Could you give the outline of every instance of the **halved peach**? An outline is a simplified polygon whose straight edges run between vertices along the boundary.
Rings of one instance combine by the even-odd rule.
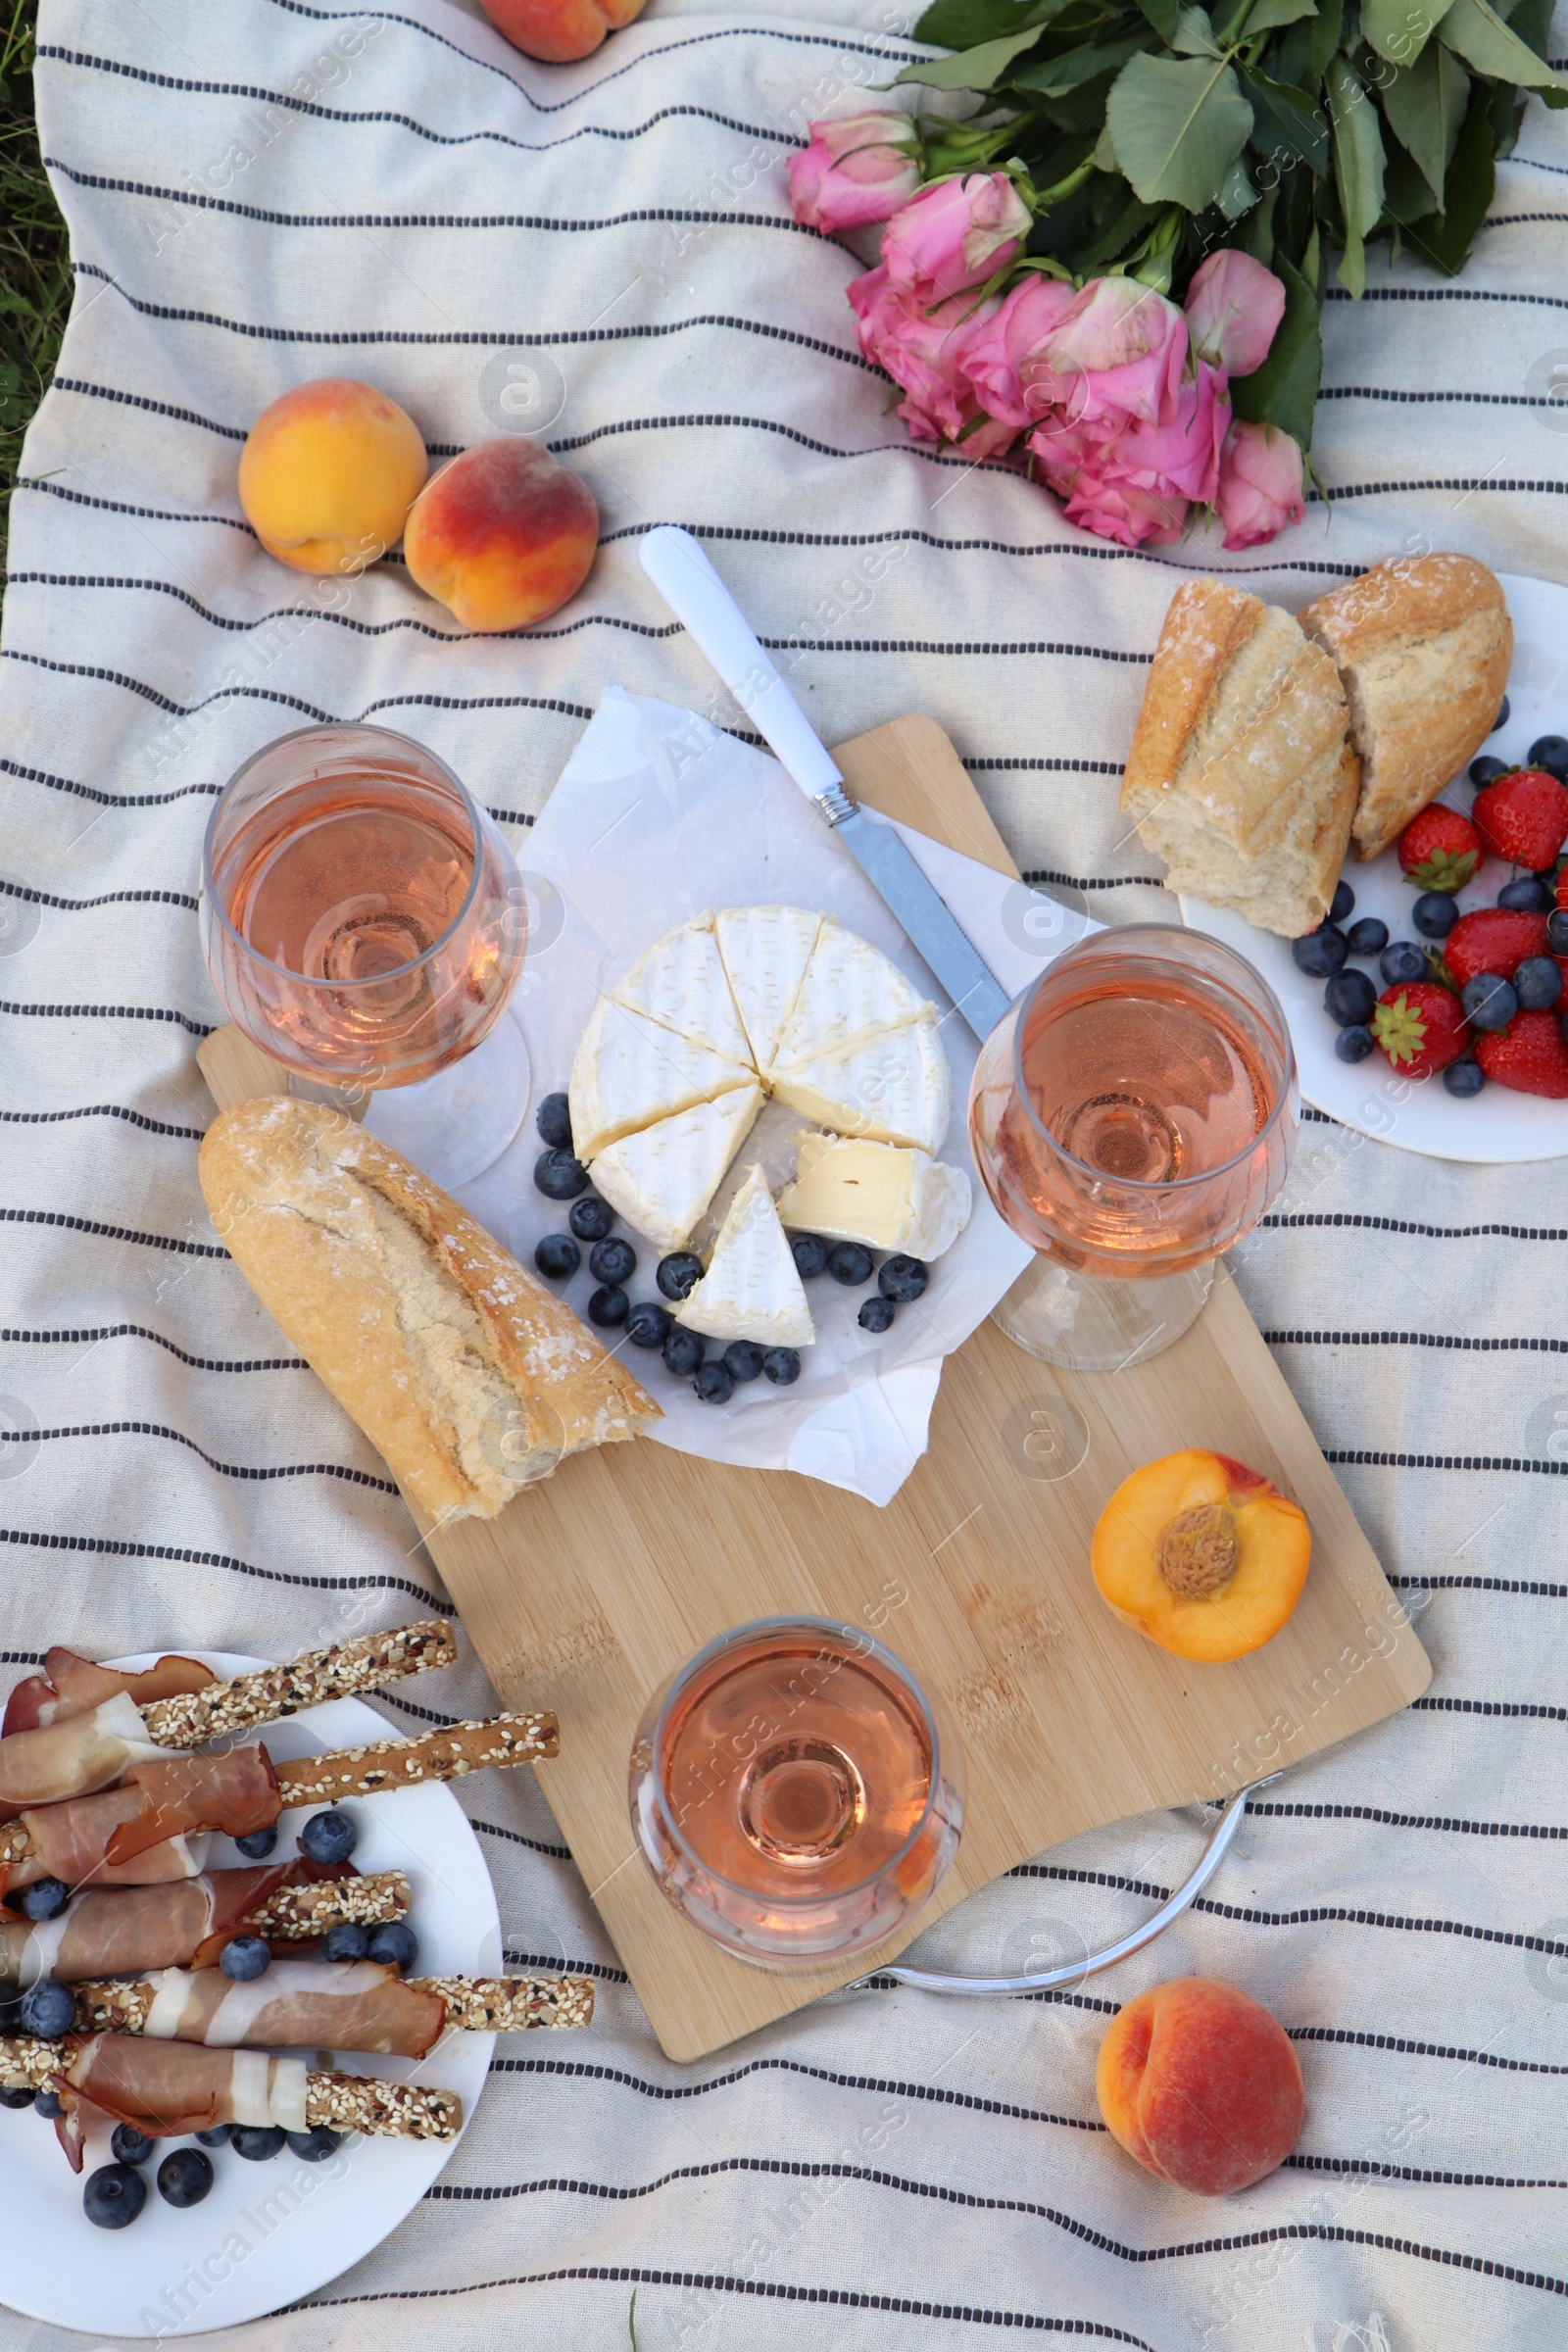
[[[1102,1512],[1092,1543],[1092,1569],[1101,1595],[1118,1616],[1173,1654],[1202,1663],[1232,1660],[1259,1647],[1282,1629],[1300,1595],[1310,1561],[1310,1535],[1305,1515],[1261,1474],[1224,1455],[1204,1449],[1187,1449],[1143,1466],[1122,1482]]]

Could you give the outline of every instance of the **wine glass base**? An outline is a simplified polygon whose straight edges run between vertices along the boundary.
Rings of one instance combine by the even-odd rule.
[[[1044,1362],[1074,1371],[1118,1371],[1150,1359],[1171,1346],[1194,1322],[1209,1297],[1214,1270],[1211,1262],[1175,1275],[1123,1282],[1080,1274],[1042,1255],[1029,1267],[996,1308],[991,1319],[1012,1343]]]
[[[473,1180],[496,1162],[517,1135],[528,1110],[533,1076],[527,1048],[518,1024],[507,1012],[471,1053],[426,1079],[403,1087],[380,1089],[371,1095],[364,1122],[368,1130],[412,1160],[432,1181],[448,1191]]]

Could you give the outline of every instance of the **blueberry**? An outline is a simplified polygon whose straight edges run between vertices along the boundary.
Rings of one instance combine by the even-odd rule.
[[[305,2132],[287,2132],[286,2136],[290,2151],[307,2163],[319,2163],[333,2154],[341,2143],[342,2134],[324,2126],[318,2126]]]
[[[1379,969],[1386,986],[1407,985],[1429,977],[1429,966],[1423,951],[1411,941],[1396,941],[1385,950],[1379,958]]]
[[[230,2143],[230,2130],[226,2125],[210,2130],[200,2131],[194,2135],[202,2145],[210,2147],[227,2147]]]
[[[1486,1032],[1505,1028],[1518,1010],[1518,1000],[1512,985],[1495,974],[1482,972],[1465,983],[1460,996],[1461,1006],[1472,1025]]]
[[[1425,936],[1434,939],[1445,938],[1458,918],[1458,910],[1453,896],[1438,892],[1427,892],[1417,898],[1412,908],[1412,918],[1415,928]]]
[[[33,2102],[35,2112],[39,2117],[52,2120],[62,2113],[63,2103],[59,2093],[46,2089],[37,2092]]]
[[[1324,1007],[1340,1027],[1363,1026],[1369,1022],[1377,1001],[1377,993],[1370,979],[1362,972],[1345,968],[1327,981],[1324,992]]]
[[[1443,1086],[1450,1095],[1460,1099],[1468,1099],[1480,1093],[1486,1084],[1485,1074],[1477,1061],[1461,1058],[1446,1066],[1442,1073]]]
[[[1555,906],[1554,893],[1544,881],[1532,875],[1520,875],[1505,883],[1497,894],[1496,904],[1499,907],[1534,912],[1546,912]]]
[[[693,1379],[692,1385],[699,1398],[705,1402],[723,1403],[732,1396],[735,1384],[733,1377],[719,1357],[705,1362],[699,1367]]]
[[[1357,956],[1370,957],[1380,955],[1389,942],[1389,928],[1380,918],[1368,916],[1350,926],[1347,937],[1349,953]]]
[[[83,2189],[83,2211],[90,2224],[106,2230],[119,2230],[134,2222],[144,2208],[147,2193],[146,2184],[139,2172],[124,2164],[112,2163],[98,2168],[88,2177]]]
[[[1342,967],[1348,952],[1348,943],[1345,933],[1329,923],[1324,923],[1315,930],[1292,942],[1293,958],[1299,969],[1309,977],[1327,978]]]
[[[614,1328],[626,1323],[629,1311],[629,1303],[625,1290],[616,1285],[603,1285],[592,1294],[587,1303],[587,1311],[590,1321],[600,1328]]]
[[[352,1962],[362,1960],[368,1955],[368,1936],[365,1928],[353,1922],[338,1922],[328,1930],[321,1942],[321,1958],[328,1962]]]
[[[871,1254],[862,1245],[850,1242],[839,1242],[828,1252],[827,1270],[834,1280],[848,1287],[859,1287],[870,1279],[872,1268]]]
[[[722,1363],[734,1383],[752,1382],[761,1374],[764,1351],[757,1343],[741,1340],[732,1343],[723,1350]]]
[[[158,2189],[165,2201],[176,2208],[188,2208],[203,2201],[214,2186],[215,2169],[211,2159],[198,2148],[182,2147],[172,2150],[160,2164],[156,2177]]]
[[[669,1371],[678,1378],[687,1378],[695,1374],[704,1359],[705,1344],[701,1336],[679,1325],[674,1325],[668,1334],[662,1347],[662,1360]]]
[[[547,1096],[541,1101],[536,1113],[536,1130],[542,1141],[553,1149],[571,1150],[572,1136],[568,1099],[565,1093],[556,1092]]]
[[[1554,1007],[1562,994],[1563,976],[1556,962],[1549,955],[1524,958],[1516,969],[1512,983],[1520,1007],[1527,1010],[1545,1010]]]
[[[1490,755],[1483,755],[1472,761],[1468,770],[1469,781],[1478,792],[1508,771],[1508,762]]]
[[[621,1239],[599,1240],[590,1252],[589,1269],[595,1280],[606,1285],[625,1285],[636,1269],[636,1253],[628,1243]]]
[[[1547,735],[1536,740],[1531,746],[1527,755],[1527,764],[1532,767],[1544,769],[1562,781],[1568,781],[1568,739],[1560,735]]]
[[[1491,731],[1496,732],[1507,723],[1510,713],[1511,707],[1509,699],[1505,694],[1502,700]]]
[[[1357,1063],[1365,1059],[1373,1050],[1375,1041],[1369,1027],[1362,1025],[1352,1025],[1341,1029],[1335,1041],[1335,1052],[1338,1058],[1348,1063]]]
[[[667,1310],[651,1299],[634,1303],[629,1309],[626,1328],[628,1338],[632,1345],[644,1348],[662,1348],[673,1327],[672,1319]]]
[[[1554,908],[1547,918],[1547,939],[1549,948],[1557,955],[1568,955],[1568,907]]]
[[[114,2157],[119,2162],[133,2166],[141,2166],[150,2158],[156,2144],[154,2139],[128,2124],[122,2123],[114,2128],[111,2144]]]
[[[587,1188],[589,1181],[587,1169],[567,1149],[556,1148],[543,1152],[535,1162],[533,1177],[536,1188],[549,1199],[561,1200],[573,1199]]]
[[[299,1843],[306,1856],[318,1864],[333,1865],[348,1861],[358,1841],[359,1826],[353,1814],[336,1808],[328,1808],[311,1815],[300,1834]]]
[[[261,1936],[247,1935],[231,1938],[222,1947],[219,1956],[219,1965],[223,1974],[236,1983],[254,1982],[267,1973],[272,1963],[269,1942]]]
[[[858,1316],[858,1326],[869,1333],[881,1334],[890,1328],[895,1318],[896,1309],[893,1300],[879,1294],[873,1294],[860,1306]]]
[[[763,1358],[763,1371],[768,1380],[776,1386],[787,1387],[799,1379],[802,1367],[800,1353],[795,1348],[779,1347],[766,1351]]]
[[[75,2017],[75,1997],[70,1986],[58,1981],[46,1978],[37,1982],[21,1996],[20,2021],[24,2033],[46,2039],[58,2039],[73,2029]]]
[[[1336,886],[1329,913],[1329,921],[1336,925],[1343,925],[1353,910],[1355,903],[1354,893],[1350,886],[1342,879]]]
[[[232,2126],[229,2132],[230,2144],[237,2155],[248,2161],[260,2162],[271,2160],[282,2150],[285,2132],[278,2127]]]
[[[34,2102],[34,2093],[31,2088],[22,2085],[0,2086],[0,2108],[15,2110],[31,2107]]]
[[[614,1212],[609,1202],[590,1191],[574,1202],[567,1217],[571,1232],[580,1242],[597,1243],[611,1233],[614,1220]]]
[[[29,1885],[16,1897],[16,1906],[27,1918],[35,1922],[45,1922],[56,1918],[65,1910],[70,1899],[70,1887],[57,1878],[44,1878]]]
[[[790,1246],[798,1273],[803,1280],[809,1280],[821,1275],[827,1268],[829,1257],[829,1245],[821,1237],[808,1233],[797,1233],[791,1237]]]
[[[685,1298],[702,1276],[704,1269],[702,1259],[690,1251],[677,1251],[662,1257],[656,1271],[656,1285],[664,1298],[678,1301]]]
[[[884,1298],[898,1303],[911,1302],[923,1295],[929,1284],[929,1270],[921,1260],[904,1253],[898,1253],[886,1259],[878,1272],[878,1290]]]
[[[540,1274],[551,1280],[567,1279],[576,1272],[581,1262],[581,1251],[570,1234],[557,1234],[544,1236],[534,1250],[534,1263]]]
[[[238,1851],[251,1860],[263,1860],[274,1850],[278,1833],[275,1825],[270,1825],[239,1838],[234,1841]]]
[[[367,1956],[370,1961],[406,1973],[416,1963],[418,1947],[415,1932],[400,1920],[377,1927],[370,1935]]]

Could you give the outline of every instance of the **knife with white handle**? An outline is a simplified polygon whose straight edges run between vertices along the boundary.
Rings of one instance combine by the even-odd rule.
[[[840,770],[746,620],[696,538],[677,526],[658,525],[645,536],[640,554],[644,569],[790,775],[848,848],[977,1037],[983,1041],[1006,1012],[1011,1002],[894,828],[865,816],[848,794]]]

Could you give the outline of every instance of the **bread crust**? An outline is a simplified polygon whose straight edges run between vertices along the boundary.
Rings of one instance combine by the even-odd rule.
[[[550,1472],[562,1455],[631,1437],[662,1414],[656,1401],[564,1303],[547,1292],[450,1197],[352,1119],[310,1102],[275,1096],[240,1103],[215,1120],[200,1149],[199,1177],[217,1230],[256,1294],[422,1508],[440,1517],[494,1516],[519,1488]],[[413,1330],[409,1265],[466,1332],[446,1387],[432,1378]],[[484,1450],[483,1409],[496,1393],[496,1375],[516,1400],[516,1430],[508,1430],[503,1458],[475,1463],[474,1442]]]
[[[1159,637],[1125,767],[1120,802],[1122,812],[1136,816],[1142,796],[1171,788],[1183,745],[1196,726],[1206,702],[1243,646],[1265,623],[1266,608],[1262,601],[1211,578],[1183,582],[1172,597]]]

